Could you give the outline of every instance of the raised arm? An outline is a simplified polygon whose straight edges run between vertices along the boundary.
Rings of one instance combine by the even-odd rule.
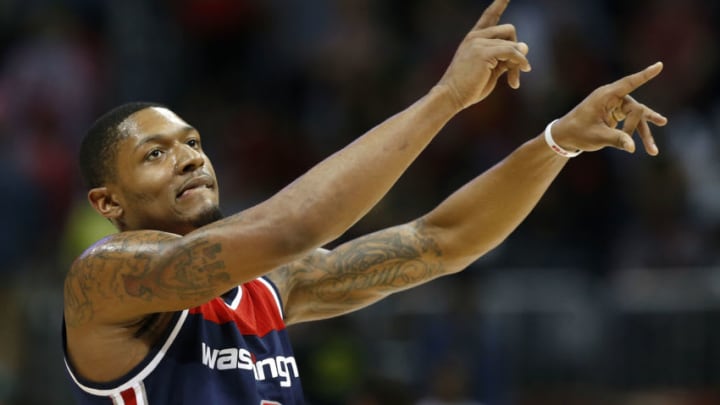
[[[496,24],[508,1],[496,0],[490,5],[476,25],[462,42],[446,73],[433,89],[413,105],[374,128],[338,152],[321,162],[291,184],[261,204],[182,236],[153,231],[124,232],[98,243],[75,261],[65,282],[66,318],[70,326],[92,321],[111,322],[130,320],[148,313],[176,310],[199,304],[241,283],[266,273],[272,269],[299,258],[339,236],[374,206],[449,119],[462,109],[483,99],[491,92],[500,76],[507,71],[511,86],[517,87],[519,72],[531,69],[526,58],[527,45],[517,42],[514,26]],[[182,148],[183,165],[201,165],[205,155]]]
[[[304,259],[279,268],[271,276],[280,287],[284,297],[288,323],[331,317],[358,309],[390,294],[425,282],[439,276],[460,271],[502,242],[530,212],[568,160],[551,149],[542,134],[522,145],[505,159],[458,190],[428,214],[412,222],[384,230],[353,240],[330,251],[318,251]],[[569,113],[556,122],[551,128],[553,137],[562,148],[571,151],[594,151],[609,146],[632,152],[636,149],[630,135],[637,129],[648,153],[654,156],[658,152],[647,122],[665,126],[665,118],[629,97],[630,92],[657,75],[663,67],[660,63],[596,90]],[[625,123],[621,131],[615,128],[623,118]]]

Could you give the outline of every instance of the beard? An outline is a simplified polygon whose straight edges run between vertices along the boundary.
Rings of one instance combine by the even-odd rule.
[[[213,223],[224,218],[219,206],[213,206],[206,211],[200,214],[191,221],[192,225],[197,228]]]

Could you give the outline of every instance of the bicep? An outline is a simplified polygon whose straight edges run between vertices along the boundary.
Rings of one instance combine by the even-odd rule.
[[[395,292],[403,290],[435,278],[447,272],[442,251],[432,231],[424,226],[423,221],[416,221],[373,233],[348,242],[330,251],[316,252],[305,258],[278,269],[286,286],[285,310],[288,324],[341,315],[366,306]]]
[[[183,309],[206,301],[226,289],[231,279],[219,255],[220,245],[200,237],[181,244],[181,236],[155,231],[139,231],[113,235],[91,248],[75,261],[66,277],[64,293],[66,322],[78,325],[89,322],[122,322],[150,313]]]

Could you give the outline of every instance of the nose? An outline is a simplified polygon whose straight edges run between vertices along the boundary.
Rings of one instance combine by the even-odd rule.
[[[176,168],[179,173],[186,173],[194,171],[201,167],[205,164],[205,160],[203,154],[199,151],[187,145],[180,145],[176,162]]]

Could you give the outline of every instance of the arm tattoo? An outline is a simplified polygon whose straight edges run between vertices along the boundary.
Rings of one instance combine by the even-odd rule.
[[[97,281],[93,279],[92,273],[82,272],[78,267],[73,266],[66,277],[64,288],[65,322],[71,327],[78,326],[93,319],[94,313],[93,304],[87,292],[96,287]]]
[[[414,232],[409,231],[404,227],[378,232],[359,239],[337,249],[333,254],[332,263],[327,263],[318,270],[326,272],[312,288],[312,293],[317,300],[338,304],[343,302],[351,306],[364,303],[386,295],[424,282],[443,274],[444,268],[441,259],[443,253],[433,238],[425,233],[423,223],[418,220]]]
[[[180,299],[198,299],[213,293],[218,286],[229,282],[230,276],[225,270],[224,262],[218,259],[218,254],[222,248],[219,243],[211,244],[206,240],[200,239],[183,247],[164,262],[154,264],[155,270],[149,266],[150,259],[144,254],[135,255],[138,263],[143,263],[142,268],[122,275],[124,291],[129,295],[150,301],[156,297],[166,297],[169,293]]]
[[[219,288],[229,282],[230,277],[221,258],[222,246],[201,238],[185,245],[166,258],[159,259],[161,243],[171,241],[170,236],[151,232],[138,232],[125,235],[119,234],[83,256],[74,263],[65,280],[65,305],[66,321],[69,326],[76,326],[92,320],[99,309],[123,302],[129,297],[140,298],[147,302],[159,299],[180,300],[198,300],[210,296]]]

